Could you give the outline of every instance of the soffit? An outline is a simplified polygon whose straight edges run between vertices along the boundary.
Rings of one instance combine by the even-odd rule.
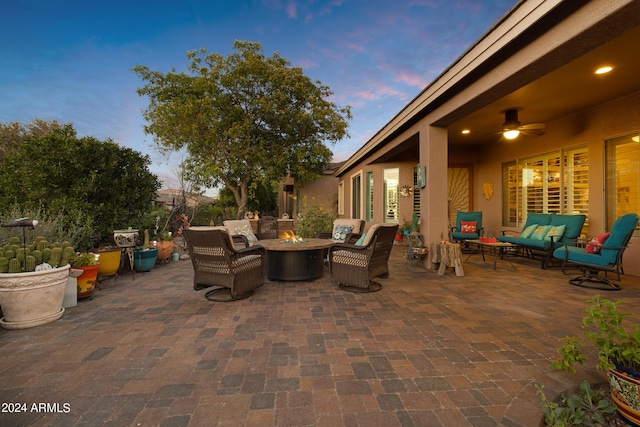
[[[640,26],[608,43],[468,115],[448,125],[449,145],[476,145],[495,142],[497,133],[501,131],[504,118],[503,110],[510,108],[519,108],[519,120],[523,123],[546,123],[584,109],[640,91],[640,80],[637,76],[640,65],[640,57],[637,53],[637,47],[640,43]],[[614,67],[613,71],[604,75],[595,75],[594,71],[603,64]],[[461,133],[463,129],[468,129],[472,132],[466,136]]]

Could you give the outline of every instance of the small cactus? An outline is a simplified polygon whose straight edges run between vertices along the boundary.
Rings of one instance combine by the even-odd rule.
[[[8,273],[20,273],[21,271],[21,264],[19,260],[15,258],[12,258],[9,262],[8,269]]]
[[[36,246],[36,249],[40,251],[43,251],[46,247],[47,249],[48,244],[46,240],[42,239],[43,240],[39,240]]]
[[[48,262],[51,265],[55,267],[59,266],[62,256],[62,249],[61,247],[58,247],[51,249],[51,256]]]
[[[61,259],[59,263],[59,266],[63,266],[70,263],[71,259],[75,257],[76,255],[74,248],[70,246],[63,247]]]
[[[42,263],[43,261],[43,255],[42,251],[35,249],[31,254],[35,259],[36,265],[38,265]]]
[[[150,241],[149,240],[149,233],[148,229],[145,229],[144,233],[144,237],[143,250],[148,250]]]
[[[26,255],[25,249],[23,248],[19,248],[16,252],[16,253],[15,257],[22,263],[23,263]]]
[[[31,272],[35,271],[36,264],[35,257],[32,255],[27,255],[25,258],[24,266],[25,272]]]
[[[14,236],[9,238],[9,244],[14,245],[19,245],[21,241],[19,237]]]
[[[6,273],[8,272],[9,264],[9,259],[6,257],[0,257],[0,273]]]
[[[50,259],[52,250],[49,248],[47,247],[42,250],[42,262],[47,264]]]

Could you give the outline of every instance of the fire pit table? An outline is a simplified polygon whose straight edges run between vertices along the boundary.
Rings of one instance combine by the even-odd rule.
[[[332,246],[335,243],[329,239],[308,238],[294,241],[290,239],[269,239],[257,241],[257,244],[263,246],[267,252],[267,276],[268,280],[277,281],[312,281],[322,276],[324,272],[324,250]]]

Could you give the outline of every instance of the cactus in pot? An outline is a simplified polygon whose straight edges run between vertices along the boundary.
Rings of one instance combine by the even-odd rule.
[[[66,243],[64,251],[61,244],[49,244],[43,237],[37,237],[31,244],[27,244],[25,229],[32,228],[39,223],[24,217],[7,223],[3,223],[1,227],[21,227],[23,231],[23,239],[13,236],[8,239],[8,244],[3,247],[0,256],[0,305],[2,309],[3,316],[0,320],[0,326],[6,329],[22,329],[34,327],[54,321],[62,317],[64,310],[62,304],[70,267],[68,263],[70,256],[70,252],[74,251],[70,243]]]

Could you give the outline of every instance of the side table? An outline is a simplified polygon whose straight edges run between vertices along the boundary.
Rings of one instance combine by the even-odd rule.
[[[432,255],[431,261],[435,264],[439,264],[437,272],[438,275],[444,275],[447,267],[453,267],[457,276],[464,276],[464,272],[462,264],[460,243],[442,242],[430,244],[430,251]]]

